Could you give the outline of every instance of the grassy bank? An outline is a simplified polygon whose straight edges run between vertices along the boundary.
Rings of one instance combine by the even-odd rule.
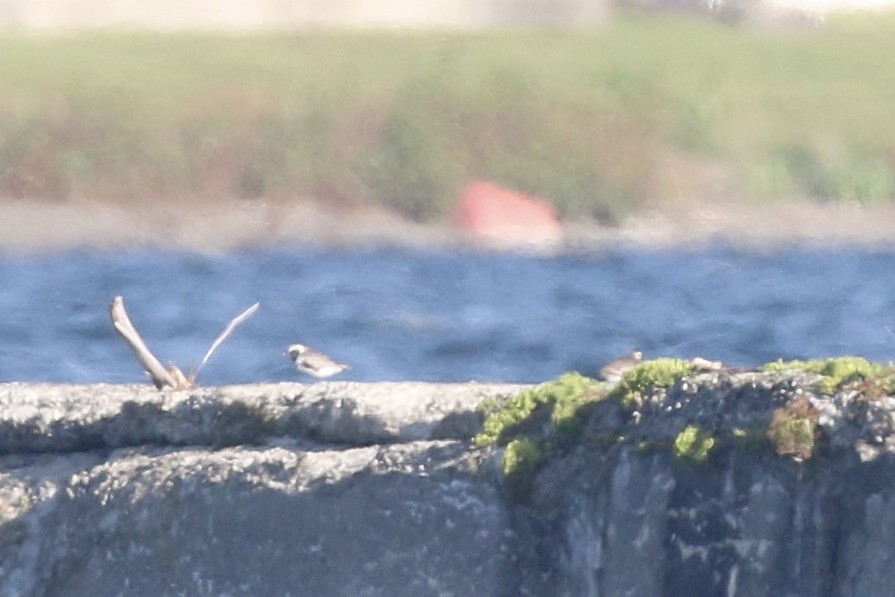
[[[436,219],[448,209],[460,184],[471,177],[484,177],[553,199],[563,215],[594,215],[612,220],[643,205],[687,195],[703,200],[699,179],[706,171],[719,172],[748,200],[801,196],[871,202],[889,201],[895,191],[895,80],[887,76],[895,64],[894,16],[832,19],[824,29],[792,32],[741,28],[689,18],[619,15],[602,29],[590,31],[511,31],[468,34],[317,32],[249,37],[195,35],[4,36],[0,42],[0,195],[11,197],[120,200],[317,197],[343,204],[382,202],[420,220]]]

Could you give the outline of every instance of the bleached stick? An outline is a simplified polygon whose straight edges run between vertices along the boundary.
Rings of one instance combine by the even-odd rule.
[[[225,329],[219,335],[212,344],[199,365],[190,377],[191,382],[195,379],[201,369],[207,362],[213,353],[235,328],[255,313],[258,309],[260,304],[256,302],[239,315],[229,322]]]
[[[128,344],[144,369],[148,373],[157,389],[168,387],[176,388],[180,386],[174,378],[148,348],[143,340],[131,322],[125,310],[123,298],[119,296],[115,296],[110,306],[110,315],[115,328]]]

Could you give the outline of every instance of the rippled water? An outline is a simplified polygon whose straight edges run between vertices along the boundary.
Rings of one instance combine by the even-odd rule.
[[[131,318],[156,354],[184,366],[197,362],[226,322],[256,300],[262,308],[225,342],[198,378],[205,385],[261,381],[306,380],[281,353],[289,343],[302,341],[354,366],[339,379],[460,381],[473,379],[527,382],[547,379],[569,369],[593,374],[602,362],[638,347],[648,356],[702,356],[743,366],[774,359],[856,353],[877,360],[890,361],[895,349],[895,253],[791,251],[772,255],[755,255],[724,249],[694,252],[633,251],[596,255],[543,258],[511,254],[390,249],[339,251],[295,247],[211,256],[176,253],[105,253],[71,252],[47,256],[0,255],[0,379],[25,381],[126,382],[145,379],[127,347],[111,327],[106,305],[115,294],[124,294]]]

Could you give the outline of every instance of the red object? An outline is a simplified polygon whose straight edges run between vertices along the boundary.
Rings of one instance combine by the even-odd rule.
[[[555,208],[549,201],[510,190],[488,181],[475,181],[465,186],[454,212],[455,223],[461,231],[482,240],[504,244],[544,243],[558,240],[562,232],[562,228],[557,218]]]

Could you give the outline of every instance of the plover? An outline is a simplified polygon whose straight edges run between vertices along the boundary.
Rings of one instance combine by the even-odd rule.
[[[296,369],[302,372],[318,378],[326,378],[337,374],[349,368],[348,365],[335,361],[323,353],[301,344],[293,344],[288,347],[286,353],[294,362]]]
[[[642,361],[642,352],[636,350],[626,355],[606,363],[599,371],[599,377],[604,380],[614,383],[620,381],[624,374],[638,366]]]

